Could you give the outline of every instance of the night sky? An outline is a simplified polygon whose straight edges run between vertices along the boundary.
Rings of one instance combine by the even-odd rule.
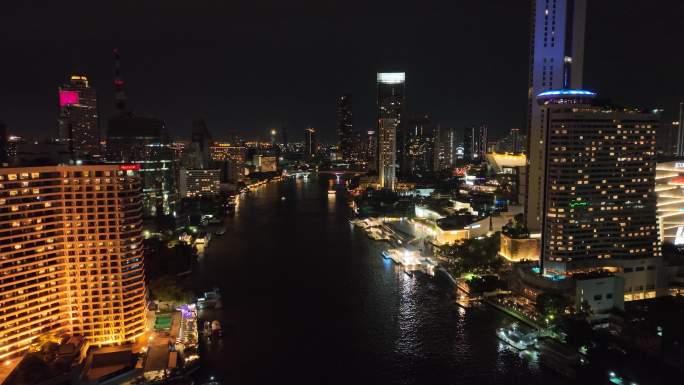
[[[138,113],[160,116],[174,135],[188,138],[192,118],[205,117],[214,136],[220,138],[231,128],[246,137],[266,137],[269,128],[288,125],[290,141],[301,140],[307,124],[319,128],[323,141],[335,139],[335,97],[345,92],[353,95],[354,127],[365,130],[374,126],[375,71],[406,71],[409,112],[427,112],[445,128],[487,122],[492,136],[503,135],[510,127],[525,127],[530,5],[528,0],[452,1],[414,1],[408,5],[395,1],[219,1],[4,1],[0,9],[0,39],[3,54],[1,59],[0,116],[12,133],[42,137],[56,133],[57,86],[74,73],[85,73],[99,92],[102,130],[113,111],[112,48],[119,48],[129,104]],[[683,3],[679,0],[589,0],[585,62],[585,87],[625,105],[663,108],[672,120],[684,94]]]

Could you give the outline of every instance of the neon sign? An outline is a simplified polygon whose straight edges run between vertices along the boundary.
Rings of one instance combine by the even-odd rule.
[[[79,104],[79,93],[76,91],[59,90],[59,101],[60,107],[62,107],[72,105]]]
[[[138,164],[124,164],[119,166],[119,170],[126,171],[139,171],[140,169],[140,165]]]

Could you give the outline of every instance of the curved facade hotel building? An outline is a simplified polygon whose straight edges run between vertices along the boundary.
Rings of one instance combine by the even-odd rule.
[[[656,171],[657,210],[661,241],[673,244],[679,246],[684,245],[684,161],[672,161],[672,162],[657,163]]]
[[[37,337],[49,333],[81,335],[94,346],[134,341],[145,329],[145,293],[141,230],[142,224],[142,209],[141,188],[135,165],[86,165],[7,168],[0,169],[0,360],[27,349]]]

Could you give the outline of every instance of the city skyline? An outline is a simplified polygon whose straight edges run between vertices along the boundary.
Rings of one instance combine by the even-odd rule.
[[[0,17],[0,31],[7,28],[9,58],[0,62],[5,75],[0,118],[0,385],[72,384],[209,385],[289,382],[339,384],[668,384],[684,375],[684,56],[676,38],[684,3],[659,8],[632,0],[528,0],[516,7],[503,0],[433,4],[367,3],[360,10],[348,2],[181,2],[175,0],[85,5],[76,1],[59,7],[11,4]]]
[[[10,132],[31,135],[54,130],[57,113],[55,88],[72,74],[85,74],[99,94],[101,135],[107,119],[114,113],[113,66],[111,49],[120,48],[122,77],[126,82],[128,105],[141,115],[151,115],[164,120],[172,136],[186,138],[194,118],[205,118],[215,137],[227,136],[229,128],[243,136],[268,138],[269,129],[285,125],[293,132],[300,132],[309,125],[317,128],[322,142],[335,143],[335,97],[347,93],[352,94],[356,129],[363,131],[374,128],[374,76],[376,71],[403,71],[413,80],[407,91],[412,113],[430,113],[437,125],[462,129],[471,124],[487,123],[491,137],[503,137],[512,127],[525,127],[529,5],[511,8],[501,2],[490,4],[451,5],[457,12],[442,12],[454,18],[450,23],[440,12],[421,10],[432,23],[403,33],[405,38],[379,49],[372,42],[381,36],[369,19],[361,18],[359,28],[348,35],[338,33],[345,14],[355,12],[354,7],[307,7],[302,17],[304,21],[322,16],[333,24],[316,24],[323,34],[337,36],[329,45],[321,45],[321,39],[289,21],[277,23],[278,12],[264,11],[263,31],[239,23],[227,29],[204,27],[195,32],[182,29],[154,47],[145,42],[155,38],[146,27],[147,18],[133,17],[125,29],[111,25],[122,11],[113,6],[108,20],[87,30],[77,23],[58,26],[41,15],[61,14],[59,9],[37,15],[34,27],[17,23],[31,13],[31,7],[12,10],[2,24],[10,41],[8,49],[15,52],[15,59],[2,64],[4,71],[14,74],[6,82],[0,102],[6,108],[0,116]],[[615,97],[618,104],[663,108],[667,117],[675,120],[682,93],[682,53],[670,49],[660,36],[675,36],[673,24],[666,21],[676,17],[677,11],[655,17],[647,5],[611,1],[588,3],[584,87]],[[169,25],[177,25],[182,14],[172,5],[139,11],[141,15],[157,15]],[[486,102],[493,89],[509,102],[494,115]],[[638,31],[623,30],[618,40],[609,29],[612,24],[634,25],[637,19],[643,27]],[[227,9],[199,8],[194,15],[210,20]],[[368,60],[333,60],[340,47]],[[268,31],[282,33],[281,44],[264,46],[263,52],[254,53],[255,47],[263,46],[273,34]],[[391,12],[407,22],[416,10],[411,7],[399,7]],[[230,56],[207,41],[207,36],[217,36],[219,42],[232,49]],[[668,50],[668,60],[658,62],[658,72],[648,58]],[[258,16],[260,9],[237,7],[235,15]],[[239,34],[241,39],[225,37],[240,26],[253,34]],[[290,15],[300,8],[284,6],[274,8]],[[383,4],[374,4],[367,14],[381,13]],[[303,54],[317,54],[321,59],[304,62]],[[41,57],[50,57],[53,65],[43,69]],[[21,43],[30,40],[35,48],[28,52]],[[645,69],[637,80],[628,74]],[[464,51],[474,60],[461,60]],[[145,70],[152,64],[159,68],[155,71]],[[291,135],[293,141],[303,140],[299,135]],[[505,68],[495,64],[505,58]],[[632,55],[636,46],[643,55]],[[52,32],[61,31],[56,41]],[[672,2],[675,10],[683,5]],[[163,25],[159,33],[169,32]],[[31,103],[16,103],[30,98]]]

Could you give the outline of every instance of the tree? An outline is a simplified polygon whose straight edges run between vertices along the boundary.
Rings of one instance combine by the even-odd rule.
[[[499,289],[503,289],[505,287],[505,283],[498,278],[497,276],[493,275],[487,275],[483,276],[475,276],[468,281],[468,285],[472,293],[473,292],[479,293],[488,292],[492,292]]]
[[[182,288],[179,281],[174,276],[166,275],[149,282],[148,288],[153,299],[160,301],[173,303],[174,304],[182,304],[190,302],[192,298],[192,293],[189,291]]]
[[[567,298],[561,294],[553,292],[548,292],[537,295],[536,304],[536,310],[546,319],[552,320],[563,313],[568,304]]]

